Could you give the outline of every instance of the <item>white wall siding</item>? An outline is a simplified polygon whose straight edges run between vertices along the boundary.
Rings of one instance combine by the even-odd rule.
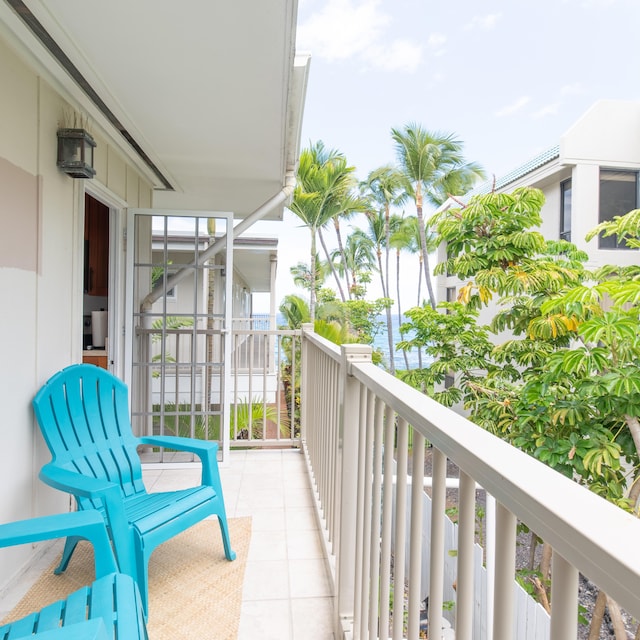
[[[41,384],[60,368],[82,359],[83,210],[84,181],[70,179],[56,168],[57,131],[71,107],[47,81],[0,39],[0,74],[3,96],[0,106],[0,292],[3,306],[0,323],[3,366],[0,370],[0,404],[3,408],[3,418],[0,424],[0,485],[3,489],[0,504],[0,523],[69,509],[69,497],[44,486],[37,478],[40,467],[51,458],[32,416],[31,401]],[[150,187],[113,147],[110,153],[98,127],[89,126],[101,144],[96,157],[111,157],[111,167],[121,167],[113,176],[127,176],[115,191],[105,170],[93,182],[106,192],[125,194],[124,186],[130,184],[129,193],[136,198],[135,206],[151,200]],[[34,550],[27,548],[0,552],[1,588],[25,565]]]

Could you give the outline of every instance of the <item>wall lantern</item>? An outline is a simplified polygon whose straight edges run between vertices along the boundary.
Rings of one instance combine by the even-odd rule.
[[[96,172],[93,166],[93,150],[96,144],[91,135],[84,129],[63,128],[57,131],[58,141],[58,149],[57,166],[63,171],[73,178],[93,178]]]

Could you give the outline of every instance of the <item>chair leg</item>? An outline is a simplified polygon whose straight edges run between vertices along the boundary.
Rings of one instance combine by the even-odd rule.
[[[64,572],[66,569],[78,543],[84,538],[76,536],[70,536],[66,538],[65,545],[63,551],[61,560],[58,566],[54,571],[54,574],[58,575]]]
[[[138,539],[137,544],[138,552],[136,555],[136,574],[135,579],[137,584],[141,599],[145,620],[148,620],[149,610],[148,577],[148,564],[150,557],[143,549],[140,541]]]
[[[228,528],[227,520],[225,515],[217,515],[221,531],[224,548],[225,552],[225,556],[227,560],[232,561],[236,559],[236,552],[232,550],[230,540]]]

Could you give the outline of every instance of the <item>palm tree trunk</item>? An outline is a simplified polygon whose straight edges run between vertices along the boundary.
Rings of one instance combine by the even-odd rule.
[[[310,319],[313,324],[315,320],[316,274],[316,229],[312,227],[309,227],[311,232],[311,249],[310,268],[311,276],[310,299],[309,309],[310,315]]]
[[[346,300],[343,288],[342,287],[341,281],[339,276],[332,261],[322,233],[322,229],[318,229],[318,232],[321,244],[322,247],[331,270],[336,282],[340,295],[341,299],[343,302]]]
[[[434,310],[436,307],[436,300],[433,289],[430,274],[429,260],[426,242],[426,236],[424,226],[422,211],[422,207],[419,207],[417,211],[417,215],[420,228],[419,230],[421,247],[421,251],[423,259],[423,270],[429,296],[429,300],[432,307]]]
[[[385,274],[384,278],[387,284],[387,288],[383,287],[383,295],[389,299],[389,274],[390,232],[389,222],[390,214],[389,207],[387,204],[385,207]],[[387,331],[389,354],[389,370],[391,375],[395,375],[395,363],[394,352],[393,331],[392,315],[390,306],[386,306],[386,311]],[[397,304],[400,305],[399,299]],[[381,275],[382,278],[382,270]]]
[[[416,209],[418,221],[418,227],[423,264],[426,285],[428,290],[430,303],[434,310],[436,307],[436,299],[434,294],[431,280],[428,253],[427,247],[425,226],[423,218],[423,200],[420,182],[417,182],[415,197],[416,205]]]
[[[398,316],[399,327],[402,322],[402,315],[400,297],[400,253],[399,249],[396,253],[397,267],[397,294],[398,298],[397,302]],[[408,356],[406,349],[403,349],[403,353],[405,364],[406,369],[409,370]]]
[[[343,263],[345,280],[347,284],[348,294],[349,299],[353,298],[352,297],[351,292],[351,288],[349,285],[350,277],[348,264],[342,241],[341,236],[339,221],[337,215],[334,219],[334,226],[336,234],[339,252]]]
[[[421,295],[422,273],[422,256],[420,252],[419,259],[418,286],[417,293],[417,306],[421,306]],[[422,348],[418,346],[418,368],[421,369],[423,368],[422,357]]]

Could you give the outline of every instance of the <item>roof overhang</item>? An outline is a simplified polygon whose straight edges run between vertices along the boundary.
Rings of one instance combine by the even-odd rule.
[[[310,57],[295,55],[297,0],[278,0],[245,2],[152,0],[93,2],[85,0],[5,0],[0,3],[0,29],[72,105],[86,113],[154,186],[154,208],[232,211],[235,218],[245,218],[285,186],[296,171],[299,153],[301,124]],[[266,214],[266,219],[280,219],[284,208],[282,204]]]

